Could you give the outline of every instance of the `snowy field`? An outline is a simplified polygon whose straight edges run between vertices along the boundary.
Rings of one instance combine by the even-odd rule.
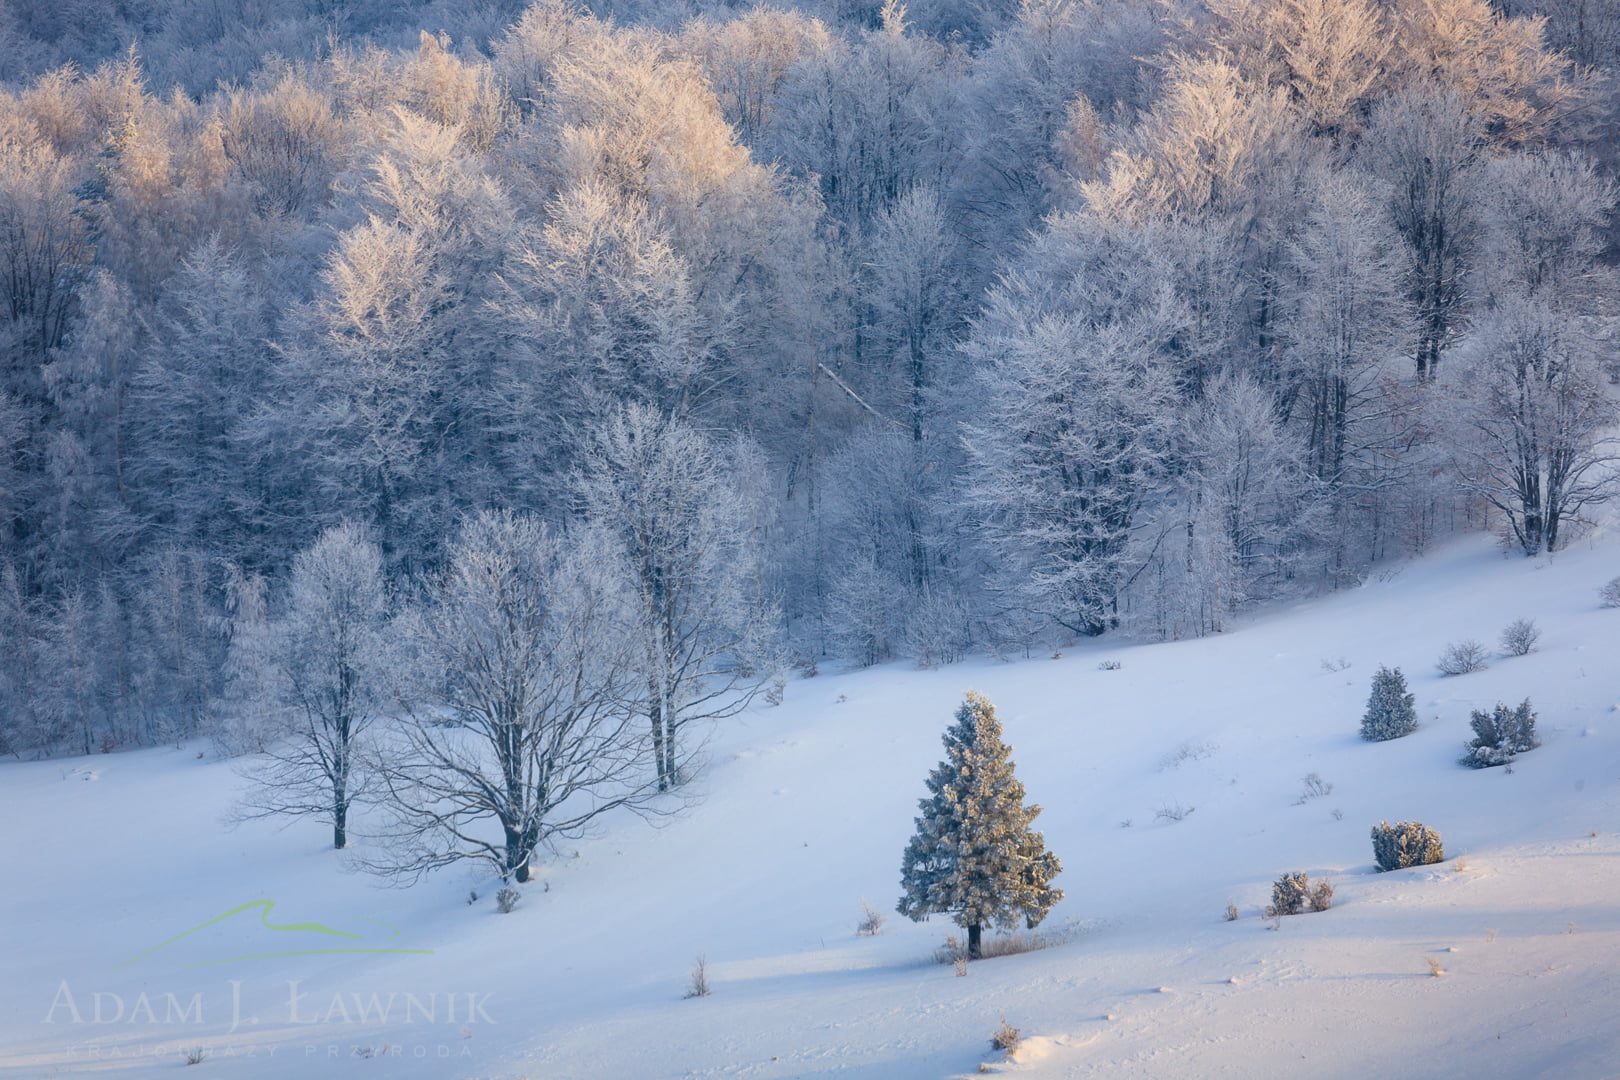
[[[511,915],[494,911],[496,884],[449,870],[404,891],[343,871],[322,824],[221,826],[240,780],[202,744],[72,760],[1,764],[0,1075],[517,1078],[943,1078],[987,1072],[1034,1077],[1615,1077],[1620,1069],[1620,614],[1598,607],[1597,588],[1620,572],[1620,542],[1602,537],[1540,561],[1504,555],[1486,538],[1471,538],[1392,569],[1354,590],[1265,615],[1222,637],[1152,646],[1105,640],[1010,664],[978,660],[927,672],[900,665],[793,682],[781,707],[759,707],[713,732],[696,804],[658,828],[623,819],[544,865]],[[965,978],[930,957],[954,926],[890,918],[876,937],[856,936],[862,898],[892,912],[902,850],[943,730],[969,687],[994,700],[1068,895],[1043,925],[1050,949],[975,963]],[[1544,743],[1508,770],[1459,767],[1470,710],[1531,697]],[[1421,729],[1403,740],[1369,745],[1356,732],[1377,665],[1402,666],[1416,695]],[[1374,873],[1369,826],[1415,818],[1441,831],[1449,860],[1426,868]],[[1276,876],[1296,869],[1333,880],[1335,907],[1272,922],[1260,916]],[[1441,679],[1433,666],[1445,644],[1469,637],[1492,648],[1487,671]],[[1498,632],[1521,615],[1542,628],[1539,652],[1512,660],[1496,655]],[[1026,1039],[1012,1060],[988,1044],[1003,1015]],[[712,996],[683,999],[696,955],[706,955]],[[1332,791],[1300,802],[1308,773]]]

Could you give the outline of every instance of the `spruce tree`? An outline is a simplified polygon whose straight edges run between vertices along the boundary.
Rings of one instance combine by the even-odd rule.
[[[1041,808],[1024,805],[1024,787],[1017,777],[991,701],[971,691],[956,714],[956,722],[942,737],[948,756],[928,777],[929,796],[921,801],[916,833],[905,850],[902,867],[904,892],[897,911],[917,922],[933,913],[948,913],[968,931],[968,956],[979,958],[982,927],[987,924],[1010,926],[1020,916],[1032,930],[1064,893],[1049,883],[1062,870],[1058,858],[1046,849],[1042,834],[1028,828]]]
[[[1381,666],[1374,677],[1372,689],[1361,727],[1361,737],[1370,741],[1385,741],[1411,734],[1417,727],[1413,694],[1408,693],[1405,679],[1399,668],[1392,670]]]

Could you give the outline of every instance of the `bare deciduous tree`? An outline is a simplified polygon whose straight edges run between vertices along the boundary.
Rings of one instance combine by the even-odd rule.
[[[294,561],[286,610],[263,643],[270,653],[272,703],[292,714],[287,735],[268,747],[264,758],[248,767],[254,786],[237,813],[244,818],[289,814],[319,816],[332,822],[334,849],[346,847],[350,806],[368,790],[369,778],[362,752],[366,734],[384,705],[384,673],[389,665],[386,634],[387,602],[380,551],[355,525],[347,524],[330,529]]]
[[[403,723],[380,750],[379,770],[387,795],[379,846],[360,865],[407,883],[429,870],[470,858],[487,864],[505,880],[528,881],[534,852],[557,838],[577,836],[602,814],[620,808],[650,810],[657,780],[634,706],[624,588],[614,577],[611,540],[582,530],[562,535],[523,515],[487,512],[468,520],[450,553],[450,565],[410,624],[419,645]]]
[[[1504,514],[1518,546],[1528,555],[1557,550],[1567,525],[1586,507],[1606,501],[1620,492],[1611,466],[1620,458],[1620,441],[1606,434],[1616,417],[1616,408],[1599,375],[1589,345],[1574,322],[1531,301],[1514,299],[1492,312],[1478,329],[1471,349],[1477,374],[1466,419],[1475,439],[1458,441],[1458,469],[1466,490],[1487,500]]]
[[[631,630],[636,642],[635,664],[645,684],[644,710],[649,720],[660,789],[680,783],[679,731],[694,720],[731,716],[746,706],[768,675],[759,665],[776,613],[756,589],[757,538],[749,530],[750,516],[737,475],[752,459],[746,444],[732,447],[730,454],[687,425],[644,407],[631,405],[597,431],[578,484],[590,521],[615,535],[621,548],[616,565],[634,600]]]

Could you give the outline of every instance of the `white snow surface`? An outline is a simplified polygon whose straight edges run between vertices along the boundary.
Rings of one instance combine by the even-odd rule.
[[[1505,555],[1486,537],[1459,540],[1339,594],[1263,614],[1223,636],[1147,646],[1110,638],[1015,663],[978,660],[927,671],[901,664],[792,682],[780,707],[758,706],[712,731],[693,805],[657,827],[624,817],[545,862],[511,915],[494,910],[496,883],[450,869],[403,890],[345,870],[320,823],[222,825],[242,780],[204,744],[0,768],[0,1076],[375,1077],[652,1080],[665,1077],[905,1079],[1000,1073],[1039,1078],[1620,1077],[1620,611],[1599,608],[1597,588],[1620,572],[1620,541],[1609,535],[1537,561]],[[892,913],[902,852],[943,731],[968,688],[993,699],[1048,843],[1064,862],[1064,898],[1042,927],[1050,948],[974,963],[964,978],[931,957],[953,925],[890,917],[877,937],[856,936],[862,898]],[[1531,697],[1544,744],[1506,770],[1459,767],[1469,711]],[[1406,739],[1370,745],[1356,731],[1378,664],[1404,668],[1422,725]],[[1445,864],[1376,874],[1368,829],[1380,820],[1419,819],[1443,834]],[[1334,882],[1333,909],[1270,921],[1260,916],[1276,876],[1299,869]],[[1441,679],[1433,665],[1445,644],[1468,637],[1492,647],[1489,670]],[[1493,654],[1500,629],[1522,615],[1543,629],[1539,652],[1511,660]],[[706,955],[712,996],[683,998],[695,955]],[[1002,1016],[1025,1034],[1011,1058],[988,1043]],[[270,924],[316,923],[353,937],[267,929]],[[1332,793],[1295,804],[1312,772]],[[270,901],[170,942],[185,931],[253,901]],[[421,953],[324,952],[333,948],[403,948]],[[1191,808],[1179,823],[1155,819],[1157,810]]]

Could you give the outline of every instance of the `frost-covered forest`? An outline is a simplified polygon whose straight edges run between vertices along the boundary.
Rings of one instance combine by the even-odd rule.
[[[991,0],[766,7],[651,0],[600,3],[83,0],[0,8],[0,753],[87,752],[208,732],[238,746],[262,743],[268,710],[357,724],[394,707],[365,674],[411,672],[423,700],[458,709],[496,687],[455,686],[475,619],[511,614],[548,660],[535,685],[595,687],[574,714],[582,763],[613,759],[625,702],[655,736],[657,790],[680,777],[680,725],[729,710],[793,663],[951,662],[971,650],[1017,654],[1077,635],[1196,636],[1220,631],[1247,604],[1353,584],[1378,560],[1485,527],[1528,555],[1557,549],[1613,490],[1617,199],[1620,9],[1606,0]],[[427,723],[401,728],[418,761],[435,753]],[[311,666],[342,654],[338,677]]]

